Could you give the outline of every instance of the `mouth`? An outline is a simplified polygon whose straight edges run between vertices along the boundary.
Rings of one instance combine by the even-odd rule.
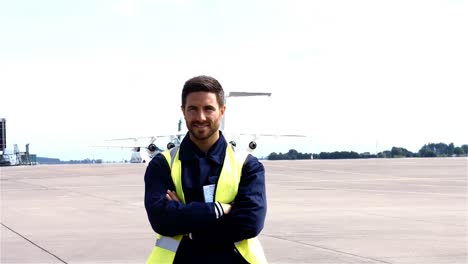
[[[192,127],[200,129],[201,128],[205,128],[209,127],[209,124],[205,124],[195,123],[191,125],[193,126]]]

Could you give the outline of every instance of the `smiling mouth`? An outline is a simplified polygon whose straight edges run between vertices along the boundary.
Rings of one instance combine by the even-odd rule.
[[[206,128],[210,126],[207,124],[193,124],[192,126],[196,128]]]

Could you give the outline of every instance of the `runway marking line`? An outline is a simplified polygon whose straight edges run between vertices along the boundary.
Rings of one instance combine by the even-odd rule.
[[[271,235],[268,235],[262,234],[262,236],[269,237],[281,240],[290,242],[295,243],[309,247],[315,248],[319,248],[328,251],[330,251],[338,253],[345,255],[348,255],[364,259],[375,261],[382,263],[392,264],[392,263],[377,259],[363,256],[351,253],[338,250],[321,246],[315,245],[293,240],[286,239],[284,238]]]
[[[17,232],[3,223],[0,224],[9,230],[22,238],[38,248],[52,256],[59,260],[61,262],[66,264],[68,263],[56,255],[44,248],[40,246],[34,242]]]

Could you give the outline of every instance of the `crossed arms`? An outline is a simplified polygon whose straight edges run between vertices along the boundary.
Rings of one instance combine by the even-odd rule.
[[[148,165],[145,175],[145,206],[149,221],[154,231],[162,235],[169,236],[192,233],[192,239],[209,243],[235,242],[257,236],[263,228],[266,214],[265,173],[263,165],[255,158],[250,155],[244,165],[237,195],[232,205],[200,202],[181,203],[179,197],[171,190],[175,190],[167,163],[162,155],[157,155]],[[220,205],[223,213],[217,214]]]

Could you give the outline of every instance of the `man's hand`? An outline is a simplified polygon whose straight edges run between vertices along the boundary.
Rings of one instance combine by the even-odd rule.
[[[220,203],[222,207],[224,214],[228,214],[231,210],[232,206],[231,204],[226,204]]]
[[[175,201],[180,202],[180,200],[175,191],[173,191],[167,190],[166,196],[166,200],[167,199],[170,201]]]

